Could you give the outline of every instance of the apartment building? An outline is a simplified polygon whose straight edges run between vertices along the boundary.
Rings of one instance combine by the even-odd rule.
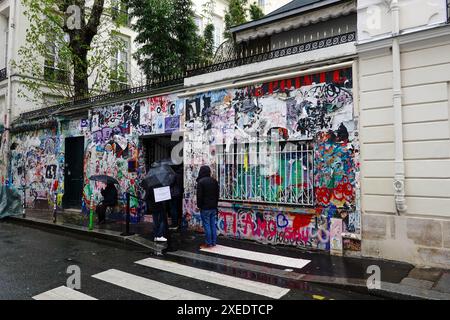
[[[358,44],[359,66],[361,146],[362,236],[362,253],[367,256],[411,262],[417,265],[444,267],[448,268],[450,263],[450,85],[450,49],[449,0],[422,1],[394,0],[390,1],[360,0],[358,4]]]

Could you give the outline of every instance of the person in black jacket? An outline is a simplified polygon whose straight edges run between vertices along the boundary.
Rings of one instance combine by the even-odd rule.
[[[167,242],[167,205],[166,201],[160,202],[155,202],[154,190],[163,186],[161,185],[157,186],[147,189],[145,200],[146,200],[149,213],[151,213],[153,218],[153,234],[155,242]]]
[[[182,209],[182,203],[184,183],[183,171],[183,167],[179,165],[179,167],[175,169],[175,175],[176,173],[175,179],[171,187],[171,194],[172,198],[169,204],[171,219],[171,225],[168,229],[178,229],[179,221],[181,217]]]
[[[106,209],[109,207],[114,207],[117,205],[118,199],[118,193],[114,183],[108,183],[105,189],[102,190],[101,193],[103,197],[103,201],[97,206],[96,211],[96,212],[98,216],[98,220],[99,224],[101,224],[105,222]]]
[[[201,248],[216,246],[217,236],[216,217],[218,212],[219,192],[219,185],[216,179],[211,177],[211,170],[209,166],[202,166],[200,169],[197,181],[197,207],[200,209],[202,221],[205,233],[206,240],[206,244],[202,245]]]

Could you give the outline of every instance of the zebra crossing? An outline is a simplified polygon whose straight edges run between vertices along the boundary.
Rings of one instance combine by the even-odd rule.
[[[167,273],[183,282],[190,281],[195,281],[210,285],[214,285],[220,289],[244,292],[255,296],[273,299],[281,299],[289,293],[290,289],[256,281],[245,279],[182,264],[164,259],[147,258],[134,262],[133,266],[146,267],[142,269]],[[91,278],[98,280],[110,285],[134,292],[149,298],[161,300],[216,300],[220,298],[212,296],[210,292],[195,292],[195,289],[189,290],[164,283],[159,276],[157,280],[151,279],[146,275],[140,275],[116,269],[109,269],[91,276]],[[247,260],[263,261],[285,267],[293,267],[297,268],[304,267],[310,261],[299,259],[295,259],[281,256],[271,255],[226,247],[218,247],[211,253],[228,256],[235,253],[237,257],[244,256]],[[32,296],[36,300],[97,300],[102,298],[91,296],[85,293],[63,286]]]

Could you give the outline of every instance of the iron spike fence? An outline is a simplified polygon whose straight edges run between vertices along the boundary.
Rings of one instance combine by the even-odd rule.
[[[173,77],[162,77],[158,79],[151,79],[146,85],[89,97],[75,98],[72,100],[64,103],[21,114],[21,119],[29,119],[41,117],[47,117],[56,113],[73,107],[93,104],[117,99],[126,96],[149,93],[153,91],[183,84],[184,78],[191,77],[246,65],[284,57],[302,53],[349,43],[356,41],[356,32],[354,31],[342,34],[340,27],[337,35],[326,38],[318,39],[302,43],[287,47],[276,49],[275,44],[273,50],[270,50],[270,44],[267,44],[267,50],[259,50],[255,53],[247,48],[230,46],[226,48],[226,56],[221,59],[214,59],[215,63],[205,64],[203,66],[199,63],[189,66],[184,71],[177,74]]]
[[[311,51],[348,43],[355,41],[356,37],[356,32],[350,32],[326,38],[314,40],[309,42],[298,44],[291,46],[273,50],[269,52],[263,52],[256,54],[253,53],[253,49],[250,50],[246,49],[236,53],[236,58],[232,60],[222,62],[204,67],[198,67],[188,72],[189,77],[210,73],[241,66],[270,60],[284,57]]]

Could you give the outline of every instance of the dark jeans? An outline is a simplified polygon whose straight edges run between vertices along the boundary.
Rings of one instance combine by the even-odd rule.
[[[152,215],[153,217],[153,229],[154,237],[163,237],[166,235],[167,219],[167,214],[163,211],[153,211]]]
[[[216,218],[218,210],[216,209],[212,209],[208,210],[201,210],[201,216],[205,233],[206,240],[206,244],[210,246],[212,246],[216,245],[217,239],[217,233]]]

